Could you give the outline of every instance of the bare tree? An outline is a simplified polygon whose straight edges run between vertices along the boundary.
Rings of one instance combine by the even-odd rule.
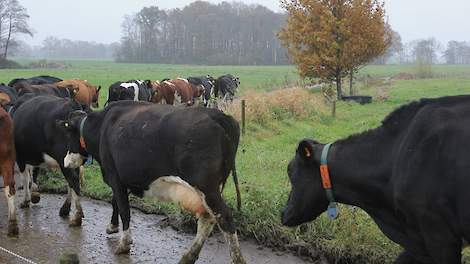
[[[32,29],[29,27],[28,22],[29,16],[25,8],[21,6],[18,0],[0,0],[0,46],[3,50],[1,59],[6,59],[8,55],[8,51],[10,46],[15,43],[15,37],[19,35],[24,34],[32,36],[33,34]]]

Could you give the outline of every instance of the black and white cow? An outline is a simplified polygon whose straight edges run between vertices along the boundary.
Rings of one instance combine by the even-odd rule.
[[[220,76],[215,82],[215,89],[214,94],[216,98],[220,98],[224,102],[229,102],[233,101],[236,91],[240,84],[240,82],[239,78],[234,76],[230,74],[225,74],[227,75]]]
[[[108,92],[108,99],[106,103],[107,104],[114,101],[128,100],[137,101],[144,101],[149,102],[153,99],[154,91],[152,88],[151,81],[149,80],[144,81],[140,80],[131,80],[126,82],[117,82],[111,85]]]
[[[197,259],[204,242],[216,222],[225,234],[229,243],[233,263],[245,263],[242,257],[231,212],[221,196],[222,189],[231,171],[240,197],[236,178],[235,159],[239,141],[239,125],[234,119],[217,110],[198,107],[194,108],[185,108],[142,102],[121,101],[112,103],[102,111],[88,114],[79,111],[73,118],[62,121],[62,128],[69,133],[69,153],[79,153],[84,156],[91,154],[100,164],[104,181],[113,189],[113,214],[106,232],[111,233],[118,233],[118,212],[122,220],[123,233],[116,253],[128,253],[132,242],[129,226],[130,212],[128,197],[129,191],[140,197],[147,197],[162,201],[170,201],[175,202],[198,218],[198,233],[189,251],[183,257],[179,263],[194,263]]]
[[[68,118],[70,113],[79,110],[84,110],[90,112],[89,106],[78,104],[74,99],[68,99],[51,96],[38,96],[34,94],[28,94],[21,97],[16,104],[14,109],[13,116],[17,162],[20,172],[24,174],[24,185],[25,197],[21,207],[29,207],[31,199],[30,188],[31,175],[32,167],[46,165],[50,167],[59,167],[68,182],[69,190],[69,194],[60,211],[60,216],[64,217],[69,215],[72,201],[76,208],[76,213],[70,222],[70,226],[80,226],[82,220],[83,214],[79,198],[80,193],[79,178],[79,169],[73,169],[69,168],[71,162],[77,159],[72,153],[68,153],[68,148],[66,135],[57,125],[57,120]],[[81,164],[72,164],[78,168]]]
[[[201,85],[204,89],[204,91],[202,95],[202,98],[204,106],[208,107],[210,103],[210,101],[214,94],[215,83],[215,79],[212,76],[208,75],[206,76],[192,77],[188,77],[187,80],[190,84],[197,86]]]

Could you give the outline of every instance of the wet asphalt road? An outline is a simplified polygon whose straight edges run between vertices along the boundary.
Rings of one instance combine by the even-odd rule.
[[[42,194],[40,203],[28,209],[18,209],[20,234],[18,238],[7,238],[7,208],[4,194],[1,189],[0,202],[0,246],[38,263],[57,263],[61,255],[65,252],[73,252],[78,254],[81,263],[176,263],[191,243],[194,236],[176,231],[170,228],[162,228],[157,224],[165,217],[156,215],[147,215],[133,208],[131,219],[131,231],[134,242],[132,246],[130,255],[115,256],[113,252],[119,242],[120,234],[107,235],[105,231],[106,226],[109,222],[111,214],[111,205],[105,202],[87,199],[83,199],[82,204],[85,216],[81,229],[68,227],[68,219],[62,219],[58,214],[65,197],[61,195],[46,195]],[[307,263],[306,261],[287,253],[274,252],[270,249],[263,248],[250,241],[241,241],[242,252],[248,263],[275,264],[288,264]],[[228,248],[220,234],[215,234],[209,238],[202,250],[198,263],[230,263]],[[26,263],[0,250],[0,263]],[[20,203],[22,191],[18,192],[16,203]]]

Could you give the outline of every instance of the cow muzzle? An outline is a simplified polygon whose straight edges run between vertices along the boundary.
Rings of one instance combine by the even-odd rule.
[[[64,159],[64,167],[67,168],[75,169],[80,167],[83,163],[83,159],[84,160],[81,154],[77,153],[72,153],[68,151],[67,154]]]

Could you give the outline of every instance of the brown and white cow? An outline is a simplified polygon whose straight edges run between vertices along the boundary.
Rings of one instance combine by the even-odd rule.
[[[8,217],[9,221],[8,228],[8,236],[14,236],[18,234],[18,227],[17,223],[15,203],[14,199],[16,191],[15,186],[14,174],[15,156],[16,156],[14,144],[13,127],[13,122],[9,115],[4,109],[0,107],[0,173],[3,177],[4,187],[4,192],[7,200],[8,208]]]
[[[193,105],[196,98],[200,98],[204,91],[204,87],[200,85],[194,85],[189,83],[187,79],[179,78],[178,79],[168,80],[161,82],[151,82],[152,87],[155,91],[155,94],[151,102],[158,103],[162,103],[164,102],[171,105],[176,104]]]

